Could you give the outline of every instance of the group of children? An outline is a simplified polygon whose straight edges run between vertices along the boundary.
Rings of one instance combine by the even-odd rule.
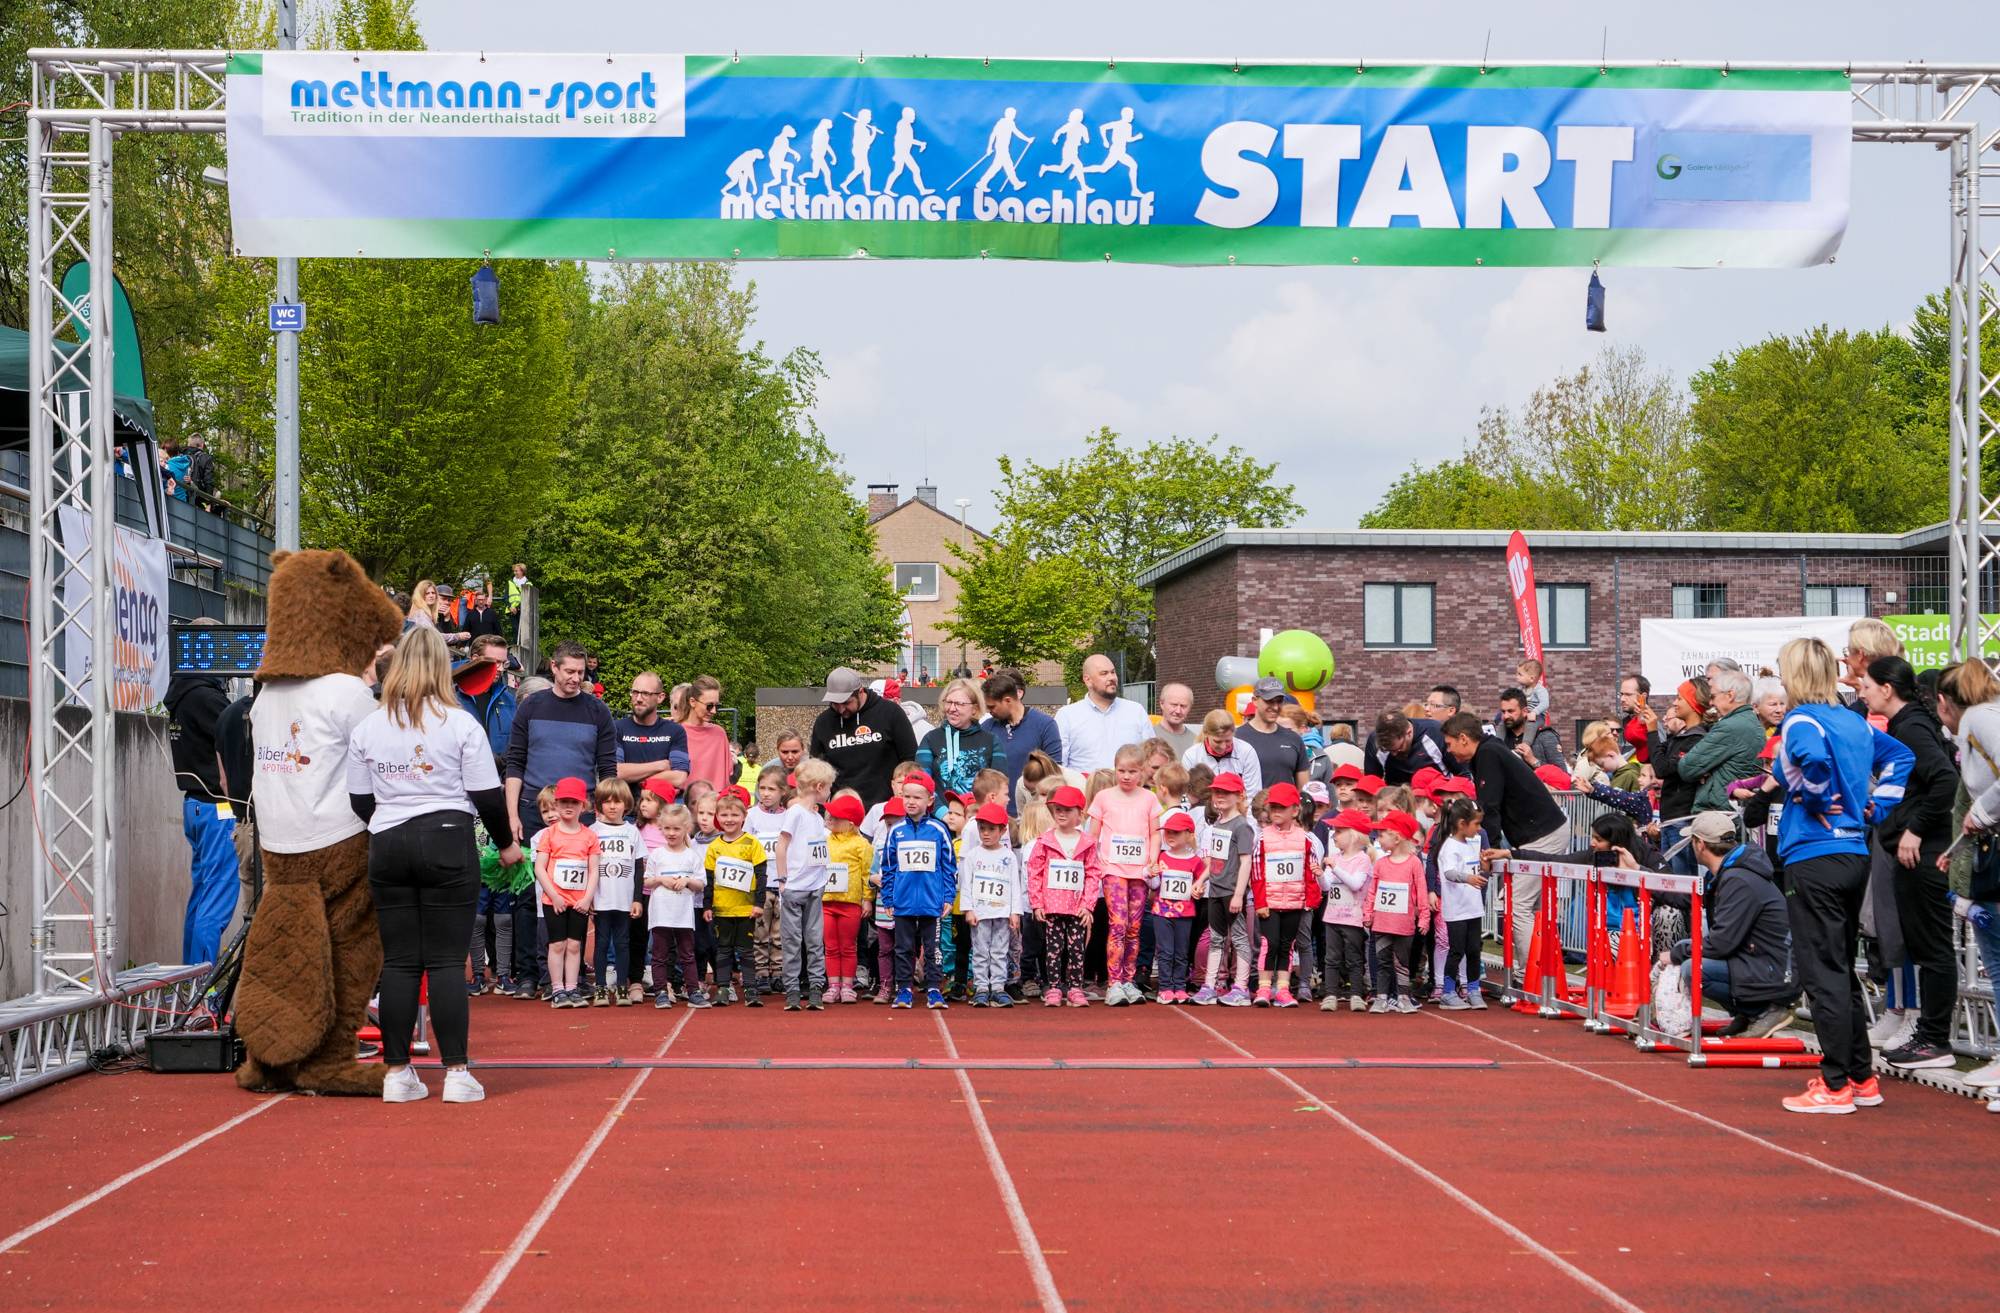
[[[1025,790],[1012,817],[1005,774],[982,770],[968,794],[943,794],[913,762],[897,767],[889,800],[870,809],[821,761],[765,770],[755,791],[649,781],[636,798],[624,782],[563,779],[537,798],[545,826],[532,841],[534,888],[548,942],[548,997],[552,1008],[641,1003],[648,964],[655,1007],[761,1005],[763,994],[782,992],[788,1011],[860,1002],[871,978],[876,1004],[944,1008],[949,997],[1002,1008],[1038,993],[1044,1006],[1086,1006],[1085,953],[1102,916],[1107,1005],[1142,1003],[1142,957],[1153,957],[1155,1000],[1170,1004],[1295,1007],[1310,999],[1317,971],[1324,1010],[1414,1011],[1425,996],[1447,1008],[1483,1007],[1480,948],[1487,864],[1507,854],[1483,845],[1480,810],[1464,781],[1426,770],[1408,785],[1389,786],[1351,766],[1334,771],[1332,786],[1277,784],[1247,799],[1239,776],[1148,761],[1134,745],[1080,789],[1053,771]],[[474,980],[474,989],[534,997],[517,982]],[[871,972],[859,958],[865,923],[877,944]],[[757,960],[761,940],[774,942],[776,966]]]

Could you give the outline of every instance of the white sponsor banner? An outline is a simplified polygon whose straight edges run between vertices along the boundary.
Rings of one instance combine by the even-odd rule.
[[[112,703],[116,710],[139,711],[163,702],[171,677],[168,641],[170,575],[166,543],[118,525],[116,529],[111,581],[114,610],[114,685]],[[95,603],[89,596],[88,577],[92,517],[67,507],[58,507],[59,528],[65,549],[76,553],[77,568],[66,572],[60,582],[62,607],[75,618],[64,626],[64,677],[87,698],[92,669],[92,627],[95,622]]]
[[[1779,649],[1792,638],[1811,636],[1826,642],[1837,656],[1845,649],[1847,633],[1856,616],[1825,617],[1732,617],[1709,619],[1643,619],[1641,623],[1641,669],[1657,696],[1669,696],[1684,679],[1703,674],[1709,662],[1725,657],[1733,659],[1754,675],[1761,666],[1776,670]]]
[[[479,54],[416,52],[300,52],[267,52],[262,58],[261,119],[267,135],[340,137],[681,137],[685,127],[683,62],[680,56]]]

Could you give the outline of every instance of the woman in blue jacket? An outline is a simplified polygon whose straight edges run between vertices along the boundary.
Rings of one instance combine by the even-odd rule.
[[[1841,706],[1838,695],[1838,666],[1831,650],[1817,638],[1799,638],[1786,643],[1779,653],[1779,672],[1790,705],[1779,728],[1780,744],[1776,762],[1786,798],[1779,829],[1779,853],[1790,888],[1787,901],[1799,971],[1822,1048],[1821,1071],[1802,1094],[1782,1100],[1787,1111],[1842,1114],[1883,1102],[1872,1068],[1866,1009],[1854,967],[1868,876],[1870,825],[1901,803],[1914,758],[1909,749]]]

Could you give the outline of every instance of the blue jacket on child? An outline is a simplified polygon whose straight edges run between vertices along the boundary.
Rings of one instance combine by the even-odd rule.
[[[1870,816],[1883,816],[1901,802],[1915,758],[1910,749],[1842,706],[1807,703],[1794,708],[1782,719],[1776,765],[1786,791],[1786,804],[1779,826],[1779,859],[1786,864],[1837,854],[1866,855]]]
[[[947,827],[933,815],[918,821],[900,820],[888,833],[881,847],[882,895],[899,916],[936,916],[953,901],[957,892],[957,876],[952,838]],[[930,849],[929,869],[908,869],[905,864],[909,848]]]

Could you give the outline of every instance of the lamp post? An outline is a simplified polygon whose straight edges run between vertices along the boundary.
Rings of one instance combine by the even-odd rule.
[[[959,498],[954,501],[958,509],[961,532],[961,551],[968,546],[968,535],[966,514],[971,502],[969,498]],[[966,640],[961,636],[959,670],[969,670],[967,659]]]

